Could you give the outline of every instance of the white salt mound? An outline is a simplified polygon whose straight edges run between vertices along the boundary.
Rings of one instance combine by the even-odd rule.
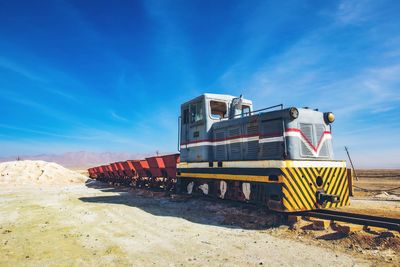
[[[88,179],[88,177],[68,169],[58,164],[52,162],[40,161],[25,160],[23,161],[13,161],[0,163],[0,185],[31,185],[35,184],[44,185],[61,185],[83,183]]]
[[[387,200],[400,201],[400,196],[394,195],[392,195],[386,192],[383,192],[377,195],[373,196],[373,198],[378,199]]]

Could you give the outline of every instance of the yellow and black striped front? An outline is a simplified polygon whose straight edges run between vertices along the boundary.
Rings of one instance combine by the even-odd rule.
[[[308,167],[295,167],[291,168],[282,168],[283,180],[283,185],[282,189],[283,195],[283,205],[285,211],[293,211],[312,210],[322,208],[326,208],[339,207],[349,205],[349,193],[347,171],[345,167],[324,167],[320,168]],[[319,203],[317,199],[317,193],[318,191],[325,194],[333,195],[338,197],[338,202],[334,203],[330,201],[323,203]]]

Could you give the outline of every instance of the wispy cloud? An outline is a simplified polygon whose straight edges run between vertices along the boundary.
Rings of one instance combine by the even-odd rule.
[[[21,132],[29,133],[38,135],[45,136],[57,137],[67,139],[82,139],[80,140],[90,139],[90,137],[76,136],[61,134],[56,133],[49,131],[38,130],[36,129],[30,128],[26,128],[9,125],[4,124],[0,124],[0,128]]]
[[[54,137],[58,139],[58,142],[62,143],[67,140],[80,141],[87,144],[92,143],[98,144],[100,142],[107,143],[108,147],[114,143],[116,149],[123,147],[126,149],[129,148],[136,149],[142,151],[147,151],[156,149],[152,144],[146,144],[142,142],[136,140],[131,136],[125,132],[121,133],[113,132],[108,131],[94,128],[83,128],[73,134],[59,133],[48,130],[44,130],[32,128],[26,128],[10,125],[4,124],[0,124],[0,129],[12,130],[14,132],[20,132],[32,134],[40,136]],[[27,140],[34,140],[31,138],[27,139],[23,137],[19,139],[23,142]],[[6,135],[4,136],[10,137],[10,135]]]
[[[129,120],[124,117],[119,115],[114,111],[110,111],[110,116],[114,119],[121,122],[128,122]]]
[[[34,64],[31,62],[40,62],[36,58],[32,56],[28,63],[20,63],[18,59],[12,59],[0,56],[0,67],[13,72],[28,80],[28,84],[38,90],[55,95],[69,101],[79,102],[77,97],[68,92],[68,87],[76,89],[79,88],[83,90],[84,86],[74,78],[64,72],[61,71],[54,67],[43,62]]]
[[[0,56],[0,68],[3,68],[14,72],[28,79],[35,81],[46,83],[48,80],[42,77],[34,71],[18,64],[15,62],[8,59],[4,57]]]
[[[353,23],[359,23],[363,22],[367,20],[371,14],[372,9],[371,5],[375,2],[371,1],[344,0],[345,1],[341,1],[335,14],[335,17],[337,21],[344,24]]]
[[[53,105],[51,105],[45,101],[39,101],[32,99],[28,98],[22,94],[16,92],[12,92],[3,90],[1,96],[0,94],[0,99],[7,100],[5,101],[11,102],[18,105],[14,109],[18,109],[19,106],[22,111],[26,109],[31,110],[38,112],[43,116],[54,119],[57,121],[67,122],[73,125],[79,125],[79,122],[74,115],[70,114],[66,111],[59,109]]]
[[[279,52],[257,61],[249,61],[249,58],[263,55],[257,50],[246,50],[251,56],[247,55],[239,59],[221,74],[217,84],[224,87],[233,88],[254,100],[258,108],[278,103],[300,106],[309,106],[332,111],[337,115],[338,120],[334,124],[334,145],[339,157],[344,157],[343,146],[348,145],[354,149],[354,157],[364,166],[368,166],[368,159],[362,155],[367,149],[378,153],[368,153],[370,162],[377,161],[376,165],[383,164],[379,155],[383,155],[394,146],[400,146],[393,138],[400,129],[400,124],[397,123],[399,114],[396,107],[400,106],[400,65],[398,61],[400,40],[388,25],[393,25],[382,19],[382,9],[377,10],[377,3],[369,1],[343,1],[331,14],[331,20],[322,27],[315,27],[301,36]],[[347,27],[360,26],[357,37],[348,36]],[[391,161],[386,166],[396,166]],[[341,35],[346,37],[338,38],[334,35]],[[252,63],[252,68],[247,67]]]
[[[259,64],[250,69],[247,68],[247,58],[241,59],[226,70],[219,78],[219,84],[226,87],[230,87],[236,90],[245,90],[249,97],[266,100],[270,105],[272,100],[289,104],[309,105],[317,102],[319,107],[333,108],[347,112],[361,110],[367,108],[379,107],[384,103],[398,101],[400,96],[398,90],[400,83],[399,69],[400,65],[396,62],[385,61],[381,58],[374,58],[373,62],[362,58],[363,54],[357,55],[357,50],[342,51],[337,49],[338,44],[331,42],[332,32],[339,31],[334,19],[331,24],[321,28],[316,28],[305,35],[281,52],[258,62]],[[335,13],[338,17],[343,16],[348,21],[353,20],[365,13],[371,8],[368,3],[358,4],[358,2],[344,1],[338,8],[339,14]],[[384,42],[375,49],[383,53],[389,54],[398,47],[393,42],[400,45],[388,32],[391,42],[389,46]],[[376,33],[365,33],[366,40]],[[354,61],[352,69],[345,61]],[[339,58],[332,57],[335,53]],[[374,50],[366,53],[376,53]],[[344,65],[348,70],[342,69]]]
[[[377,107],[373,109],[372,109],[371,113],[376,114],[381,113],[385,113],[387,112],[395,109],[395,106],[386,106],[384,107]]]

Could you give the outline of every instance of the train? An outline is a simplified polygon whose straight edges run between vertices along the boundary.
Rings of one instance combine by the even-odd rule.
[[[182,194],[204,195],[216,198],[247,202],[265,206],[271,210],[282,212],[295,212],[346,206],[350,204],[349,198],[352,184],[351,174],[346,167],[346,160],[334,160],[332,141],[332,125],[336,116],[331,112],[324,112],[306,107],[285,107],[281,104],[261,109],[254,110],[252,101],[239,96],[206,93],[182,104],[178,121],[178,153],[151,157],[141,160],[130,160],[89,168],[90,177],[106,182],[141,187],[156,187]]]

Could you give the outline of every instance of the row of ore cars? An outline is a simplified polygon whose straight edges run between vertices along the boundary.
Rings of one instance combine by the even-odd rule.
[[[112,163],[111,164],[90,168],[88,170],[90,178],[116,185],[122,185],[138,187],[154,187],[163,188],[168,190],[172,188],[175,183],[176,177],[176,167],[180,160],[180,154],[170,154],[168,155],[149,157],[142,160],[130,160]]]

